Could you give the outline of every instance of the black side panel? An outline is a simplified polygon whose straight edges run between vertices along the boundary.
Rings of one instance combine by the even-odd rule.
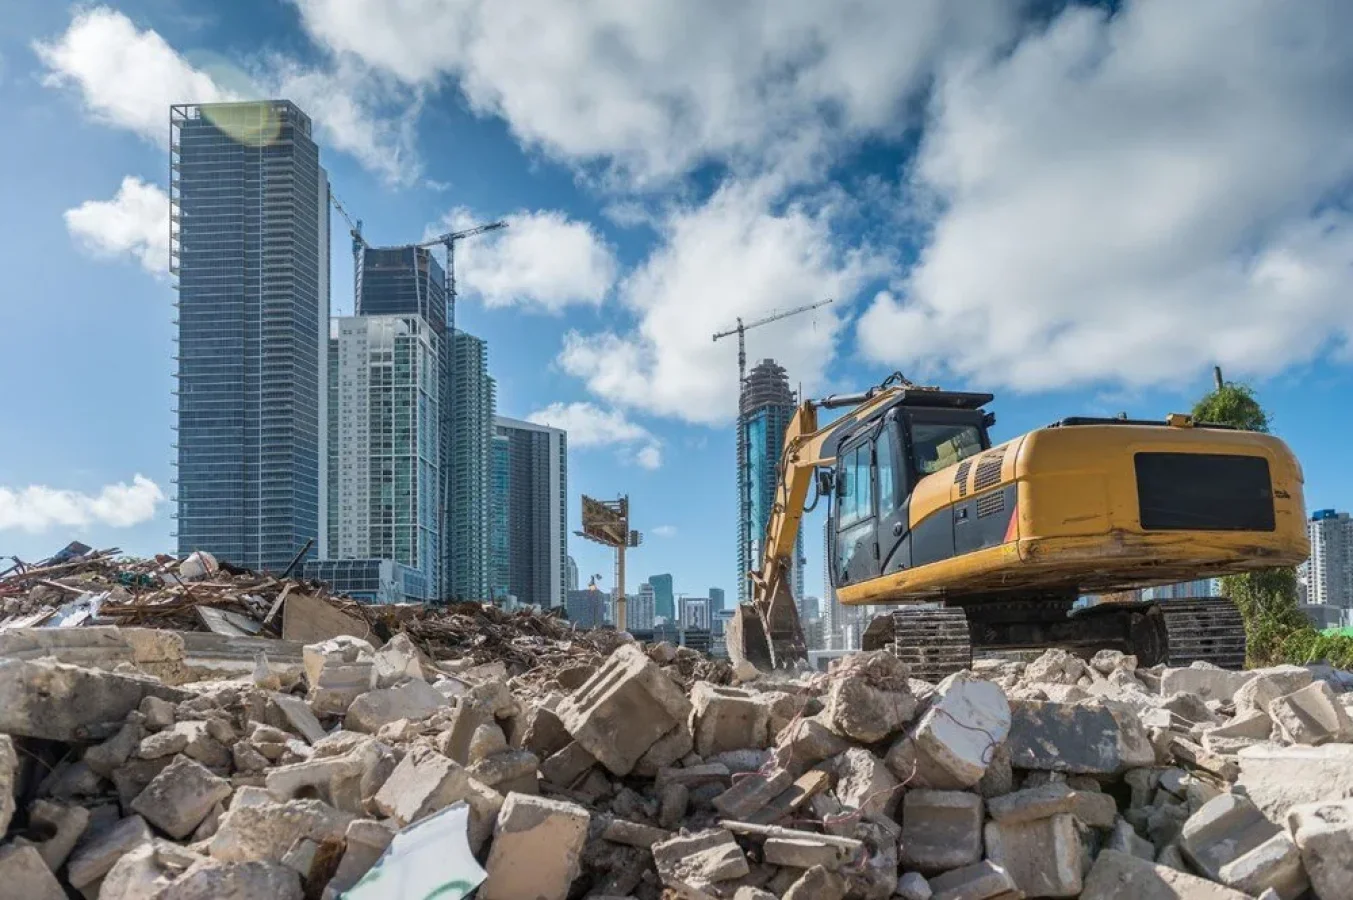
[[[1274,531],[1275,525],[1272,488],[1267,460],[1262,457],[1213,454],[1169,453],[1144,453],[1134,455],[1141,526],[1147,530],[1191,530]]]
[[[911,558],[913,567],[919,566],[948,559],[954,556],[954,540],[953,507],[945,506],[928,516],[914,527],[911,532]]]
[[[1003,542],[1017,498],[1017,485],[1012,483],[1003,487],[961,500],[954,506],[954,531],[955,553],[959,555],[999,545]]]

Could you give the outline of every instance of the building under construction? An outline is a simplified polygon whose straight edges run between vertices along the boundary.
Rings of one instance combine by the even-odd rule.
[[[739,408],[737,450],[738,523],[738,593],[740,602],[747,602],[749,595],[748,571],[759,567],[766,527],[774,500],[778,467],[787,428],[796,410],[796,398],[790,387],[786,370],[772,359],[764,359],[753,368],[742,383]],[[795,550],[793,588],[796,599],[803,597],[803,539],[800,533]]]

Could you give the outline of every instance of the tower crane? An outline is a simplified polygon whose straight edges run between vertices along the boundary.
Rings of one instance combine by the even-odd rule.
[[[369,246],[362,234],[362,220],[354,219],[334,193],[330,190],[330,197],[332,204],[349,226],[349,231],[352,241],[352,247],[354,271],[354,313],[356,312],[358,299],[361,295],[362,255],[363,249]]]
[[[716,333],[712,337],[713,341],[736,334],[738,341],[739,389],[745,380],[745,366],[746,362],[745,341],[745,331],[798,314],[825,306],[834,302],[834,298],[829,298],[817,302],[800,306],[792,309],[775,312],[763,318],[745,324],[741,317],[736,318],[736,327],[728,330]]]
[[[735,328],[713,334],[712,340],[716,342],[720,339],[736,334],[738,339],[739,406],[742,390],[746,380],[745,369],[746,363],[745,334],[747,330],[834,303],[833,297],[822,300],[787,310],[777,311],[765,317],[746,323],[738,316]],[[746,523],[745,542],[745,555],[749,565],[756,559],[753,550],[754,535],[757,529],[751,519],[753,506],[752,489],[752,479],[747,476],[741,500],[741,520]],[[750,472],[750,448],[744,429],[740,425],[737,437],[737,453],[742,465]],[[739,579],[746,579],[745,572]]]
[[[425,248],[441,245],[445,247],[446,255],[447,297],[447,326],[449,331],[454,328],[454,316],[457,293],[455,271],[455,244],[462,240],[508,227],[506,221],[495,221],[458,231],[448,232],[414,246]]]

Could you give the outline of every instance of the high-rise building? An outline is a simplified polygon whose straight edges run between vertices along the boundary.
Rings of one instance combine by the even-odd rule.
[[[439,530],[440,549],[439,578],[435,593],[439,599],[450,595],[451,556],[453,530],[450,482],[453,472],[452,390],[451,373],[452,341],[448,338],[452,323],[449,319],[448,296],[444,270],[429,248],[401,247],[364,247],[356,289],[355,311],[358,316],[398,314],[419,316],[430,325],[439,342],[440,409],[438,422],[440,433],[440,481],[438,495],[441,523]]]
[[[508,590],[519,602],[548,608],[562,605],[566,590],[567,528],[567,437],[563,430],[499,416],[494,418],[496,433],[508,439],[508,491],[507,514],[508,542]]]
[[[683,597],[680,602],[681,624],[683,628],[692,629],[709,630],[711,621],[710,616],[710,607],[708,598],[688,597]]]
[[[607,605],[605,592],[593,589],[569,590],[566,595],[566,608],[568,619],[583,628],[595,628],[607,624]]]
[[[491,596],[496,601],[503,599],[509,594],[510,541],[509,515],[511,454],[510,449],[510,440],[506,435],[494,433],[491,441],[490,462],[489,579]]]
[[[712,614],[725,610],[725,592],[722,588],[712,587],[709,590],[710,607]]]
[[[747,573],[760,567],[765,533],[774,502],[779,466],[787,427],[795,412],[796,400],[790,388],[786,370],[771,359],[765,359],[752,368],[741,388],[739,408],[737,449],[738,529],[738,597],[741,602],[748,600],[750,584]],[[791,585],[796,598],[803,594],[803,543],[801,533],[797,539],[791,566]]]
[[[649,582],[644,582],[639,585],[637,594],[632,601],[627,600],[627,619],[626,626],[628,631],[650,631],[654,628],[656,617],[656,592],[654,586]]]
[[[803,597],[798,602],[798,607],[800,614],[801,621],[805,622],[814,620],[820,618],[820,602],[818,597],[809,595]]]
[[[238,565],[282,571],[310,539],[324,540],[327,459],[325,419],[329,292],[329,187],[307,115],[287,100],[175,106],[170,109],[170,264],[177,286],[177,542],[180,555],[202,548]]]
[[[328,406],[337,448],[330,454],[330,504],[323,556],[325,560],[392,560],[418,573],[418,588],[406,599],[422,601],[436,598],[441,545],[439,538],[440,384],[438,339],[426,321],[415,315],[348,316],[337,320],[332,357],[337,369]]]
[[[569,591],[574,591],[579,589],[579,572],[577,564],[574,558],[570,554],[566,558],[566,589]]]
[[[1337,512],[1331,508],[1314,511],[1308,525],[1308,532],[1311,548],[1307,579],[1307,600],[1312,604],[1353,608],[1353,520],[1347,512]]]
[[[655,594],[655,616],[664,619],[668,622],[674,622],[676,618],[673,578],[669,573],[649,576],[648,582],[652,587]]]
[[[488,374],[486,342],[461,330],[452,333],[451,476],[449,481],[448,518],[451,524],[449,594],[453,598],[481,601],[491,598],[490,579],[490,508],[491,454],[495,400],[495,382]]]

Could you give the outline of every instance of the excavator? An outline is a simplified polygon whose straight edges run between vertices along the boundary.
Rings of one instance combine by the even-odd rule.
[[[1059,647],[1084,656],[1106,648],[1135,654],[1142,666],[1205,661],[1227,669],[1244,666],[1246,637],[1239,610],[1226,598],[1089,601],[1096,597],[1135,597],[1137,589],[1301,563],[1309,554],[1300,466],[1290,449],[1276,437],[1170,415],[1163,420],[1071,417],[993,446],[991,395],[915,385],[896,373],[868,391],[801,402],[788,426],[758,571],[751,572],[751,601],[740,606],[726,629],[730,657],[765,670],[796,667],[806,660],[805,640],[791,588],[791,564],[802,517],[826,498],[830,580],[842,605],[897,607],[869,622],[860,647],[889,650],[909,664],[915,676],[935,680],[972,665],[973,652]],[[829,424],[819,425],[820,410],[846,410]]]

